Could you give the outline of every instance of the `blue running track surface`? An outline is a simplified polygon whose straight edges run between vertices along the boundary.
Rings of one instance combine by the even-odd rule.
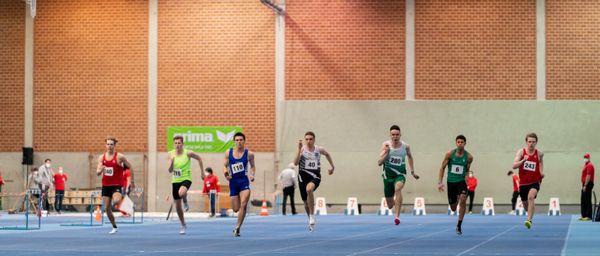
[[[455,234],[456,216],[436,214],[424,216],[401,215],[401,225],[394,226],[392,216],[363,215],[357,216],[334,215],[317,216],[316,231],[308,233],[308,218],[302,214],[292,216],[252,216],[247,218],[241,230],[241,237],[232,237],[236,218],[196,218],[188,219],[186,235],[179,235],[179,221],[165,221],[164,217],[148,217],[143,224],[135,225],[120,224],[118,234],[110,235],[111,225],[84,227],[61,227],[60,223],[89,221],[89,217],[52,216],[43,219],[41,230],[0,230],[0,255],[59,255],[63,256],[76,255],[244,255],[461,255],[600,255],[600,223],[576,221],[577,215],[549,216],[540,214],[535,217],[532,229],[525,228],[522,216],[499,215],[495,216],[466,215],[462,226],[463,236]],[[10,216],[3,214],[0,218],[0,226],[20,225],[24,222],[21,216]]]

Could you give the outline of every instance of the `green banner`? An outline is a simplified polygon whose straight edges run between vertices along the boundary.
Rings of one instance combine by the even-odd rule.
[[[183,137],[184,141],[184,148],[197,152],[208,152],[215,153],[224,152],[228,149],[234,147],[233,135],[237,132],[242,132],[242,128],[237,126],[222,126],[218,127],[168,127],[167,132],[167,149],[170,151],[174,149],[173,144],[173,137],[179,135]]]

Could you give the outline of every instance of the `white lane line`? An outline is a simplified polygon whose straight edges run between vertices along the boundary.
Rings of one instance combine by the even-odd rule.
[[[408,242],[427,237],[435,235],[441,233],[446,232],[453,229],[455,227],[447,229],[441,231],[424,235],[399,242],[390,244],[383,246],[375,248],[368,250],[357,252],[350,254],[348,254],[348,256],[352,256],[362,254],[369,253],[375,251],[393,246],[400,245],[405,243]]]
[[[567,234],[566,234],[563,247],[561,251],[561,256],[565,256],[566,255],[566,251],[568,243],[569,239],[568,241],[571,232],[571,228],[572,226],[573,220],[575,217],[576,216],[572,216],[571,219],[570,223],[569,221],[569,226]]]
[[[516,225],[492,237],[487,240],[480,243],[456,255],[457,256],[459,256],[469,252],[481,246],[482,245],[487,243],[504,234],[516,228],[519,225]]]

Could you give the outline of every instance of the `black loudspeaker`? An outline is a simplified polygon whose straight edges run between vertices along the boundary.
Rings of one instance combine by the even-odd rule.
[[[33,148],[27,147],[23,147],[23,155],[22,164],[25,165],[33,165]]]

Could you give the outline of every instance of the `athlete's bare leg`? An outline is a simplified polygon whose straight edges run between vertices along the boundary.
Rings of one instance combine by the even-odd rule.
[[[404,186],[404,183],[400,182],[397,182],[395,188],[395,194],[394,207],[396,208],[395,211],[395,217],[398,218],[399,218],[401,210],[401,208],[403,200],[402,194],[402,190]]]
[[[531,221],[533,218],[535,211],[535,199],[537,195],[538,191],[535,189],[530,189],[528,194],[527,203],[527,207],[526,205],[527,211],[527,219]]]
[[[179,189],[178,193],[180,198],[175,201],[176,210],[182,227],[186,227],[186,223],[185,222],[183,209],[182,204],[182,198],[186,197],[187,195],[187,189],[185,186],[181,186]]]
[[[307,200],[304,203],[306,211],[309,216],[312,215],[314,215],[314,196],[315,184],[311,182],[309,182],[306,187],[307,196]]]

